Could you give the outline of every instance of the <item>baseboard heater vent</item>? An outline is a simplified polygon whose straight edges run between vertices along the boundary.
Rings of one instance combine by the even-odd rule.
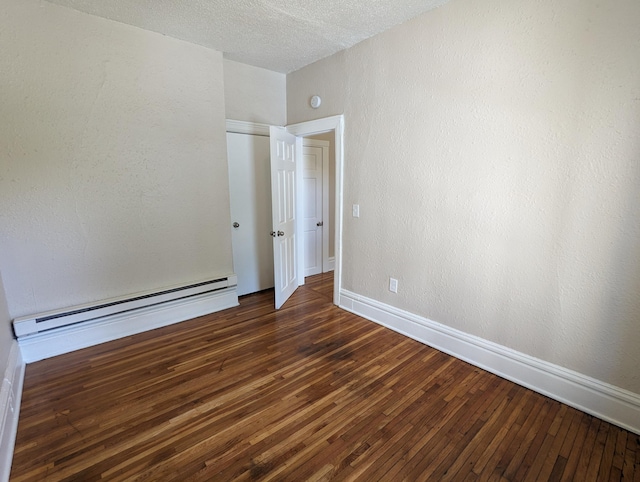
[[[14,332],[18,338],[45,332],[52,330],[127,312],[198,296],[238,285],[236,275],[232,276],[164,289],[160,291],[140,293],[126,297],[116,298],[92,304],[78,306],[64,310],[59,310],[18,318],[13,321]]]

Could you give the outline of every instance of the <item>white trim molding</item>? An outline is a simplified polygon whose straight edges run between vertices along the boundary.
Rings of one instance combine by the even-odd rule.
[[[0,481],[4,482],[9,480],[14,448],[18,425],[19,412],[25,371],[25,365],[22,359],[18,344],[14,339],[10,349],[6,367],[0,389]]]
[[[239,305],[236,286],[228,288],[109,316],[37,334],[21,337],[18,342],[25,362],[30,363],[77,350],[173,324],[233,307]]]
[[[242,121],[227,119],[226,122],[226,132],[231,133],[236,133],[254,135],[264,136],[269,137],[270,133],[270,126],[267,124],[256,123],[252,122]]]
[[[326,271],[323,267],[323,272],[327,272],[334,271],[335,267],[335,256],[333,257],[329,257],[328,260],[327,264],[327,268]]]
[[[343,289],[340,293],[339,306],[344,309],[497,375],[549,397],[640,435],[640,395],[597,380],[579,373],[446,326],[425,318]]]

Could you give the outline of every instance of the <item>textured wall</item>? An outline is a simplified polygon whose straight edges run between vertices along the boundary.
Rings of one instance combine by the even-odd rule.
[[[228,119],[238,120],[282,126],[286,124],[286,75],[256,67],[224,59],[224,74],[226,115]]]
[[[8,310],[1,273],[0,274],[0,385],[3,379],[13,338],[13,333],[11,325],[11,319]]]
[[[0,164],[0,259],[11,317],[227,274],[232,271],[226,149],[222,54],[208,49],[36,0],[8,0],[0,3]]]
[[[345,113],[345,173],[344,288],[640,394],[640,115],[640,1],[552,1],[456,0],[334,56],[288,75],[288,123]],[[316,112],[308,108],[308,97],[319,93],[324,103]],[[400,279],[397,296],[387,290],[389,275]],[[350,204],[361,204],[361,218],[351,218]]]

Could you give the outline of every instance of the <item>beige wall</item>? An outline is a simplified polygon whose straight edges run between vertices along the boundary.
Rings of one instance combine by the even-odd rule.
[[[0,385],[2,382],[7,364],[9,353],[13,339],[13,333],[11,325],[11,320],[9,313],[5,296],[1,272],[0,274]]]
[[[286,74],[279,73],[224,59],[224,72],[226,115],[227,119],[239,120],[251,122],[282,126],[286,124]]]
[[[640,394],[640,136],[640,2],[633,0],[605,3],[597,1],[453,0],[446,5],[288,76],[288,123],[345,113],[345,165],[344,288]],[[318,111],[308,108],[308,98],[318,93],[324,101]],[[398,295],[387,291],[389,275],[399,279]],[[351,203],[360,203],[362,216],[355,220],[350,214]]]
[[[224,104],[223,61],[220,53],[178,40],[36,0],[8,0],[0,3],[0,164],[0,260],[11,317],[228,274],[232,269]]]

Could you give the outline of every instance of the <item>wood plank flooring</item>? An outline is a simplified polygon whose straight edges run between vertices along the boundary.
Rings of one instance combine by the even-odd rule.
[[[12,470],[11,481],[177,480],[227,481],[234,480],[319,481],[323,480],[562,481],[640,481],[640,437],[507,381],[332,306],[332,274],[311,277],[277,313],[273,309],[273,291],[242,297],[241,307],[28,365]]]

